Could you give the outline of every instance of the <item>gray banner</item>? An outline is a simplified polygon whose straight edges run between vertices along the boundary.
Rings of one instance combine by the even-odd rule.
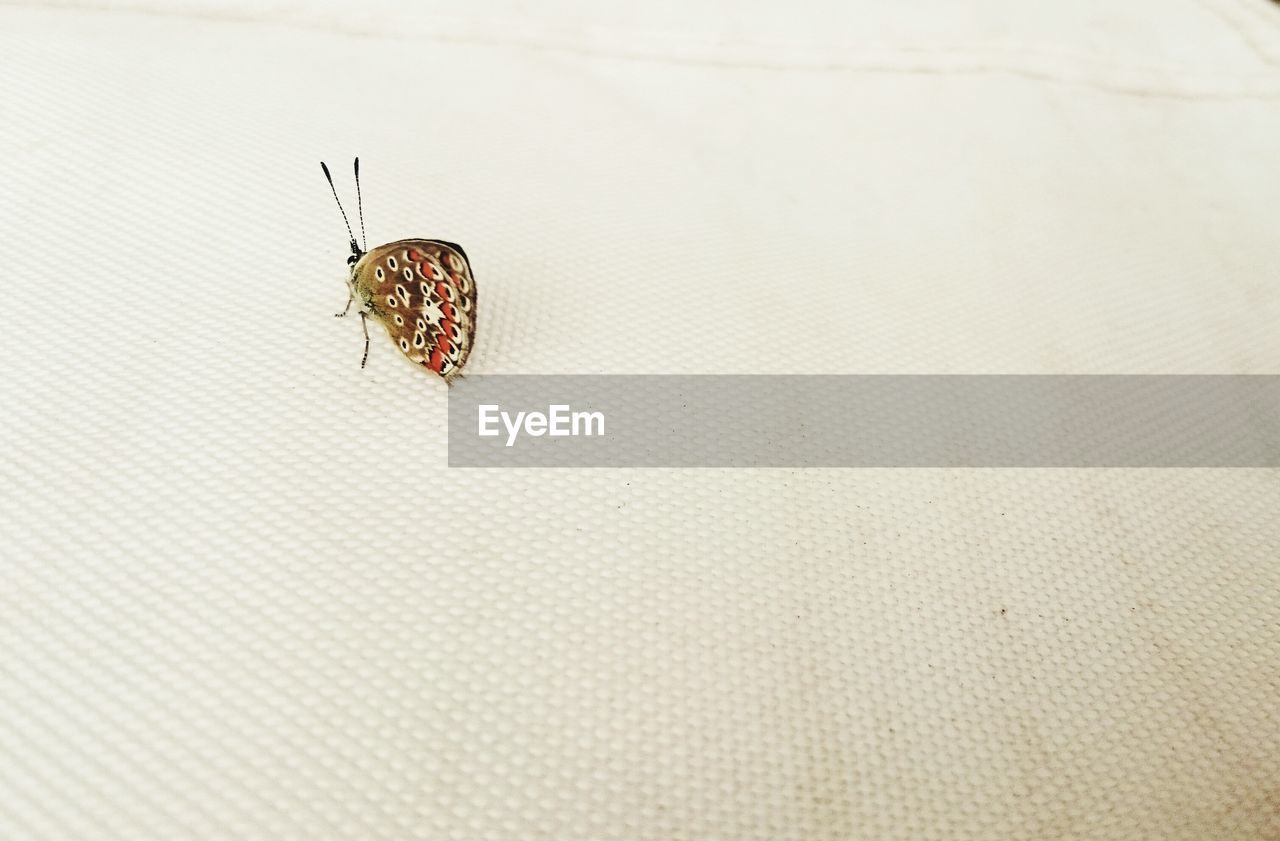
[[[1188,375],[869,375],[837,376],[708,375],[468,376],[453,385],[449,398],[449,465],[464,467],[1280,467],[1280,376]]]

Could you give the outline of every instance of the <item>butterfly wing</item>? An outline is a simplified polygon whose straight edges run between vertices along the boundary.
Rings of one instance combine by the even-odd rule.
[[[424,366],[449,382],[460,373],[473,348],[476,325],[476,288],[467,257],[459,245],[438,240],[408,239],[382,245],[368,252],[355,268],[355,285],[360,296],[369,303],[370,313],[383,324],[394,343],[412,361]]]

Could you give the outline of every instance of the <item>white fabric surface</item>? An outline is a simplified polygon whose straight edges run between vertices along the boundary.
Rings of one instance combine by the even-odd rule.
[[[328,159],[350,197],[349,157],[361,155],[370,242],[429,235],[465,244],[481,290],[475,373],[851,372],[1280,373],[1280,9],[1262,0],[1090,2],[534,4],[97,3],[0,7],[0,207],[9,295],[0,432],[0,839],[1266,839],[1280,836],[1280,480],[1271,470],[467,471],[445,469],[445,387],[404,362],[380,334],[362,372],[358,324],[330,317],[344,302],[345,235],[316,163]]]

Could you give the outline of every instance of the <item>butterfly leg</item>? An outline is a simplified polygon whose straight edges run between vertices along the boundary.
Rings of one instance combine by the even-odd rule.
[[[364,353],[362,359],[361,368],[363,369],[366,365],[369,349],[369,336],[367,326],[367,315],[365,311],[361,310],[360,313],[365,342]]]
[[[349,311],[351,305],[354,299],[354,293],[349,293],[349,297],[346,306],[342,312],[336,313],[334,317],[345,317]]]

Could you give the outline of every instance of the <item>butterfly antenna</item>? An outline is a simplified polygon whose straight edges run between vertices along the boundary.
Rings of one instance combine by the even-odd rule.
[[[353,234],[346,214],[337,195],[329,169],[325,163],[321,162],[322,169],[331,189],[333,195],[342,215],[350,237],[350,243],[353,253],[357,255],[361,253],[357,242]]]
[[[367,248],[367,239],[365,231],[365,226],[363,218],[362,201],[360,188],[359,171],[359,159],[357,156],[354,161],[354,171],[358,202],[358,211],[362,234],[363,247]]]

